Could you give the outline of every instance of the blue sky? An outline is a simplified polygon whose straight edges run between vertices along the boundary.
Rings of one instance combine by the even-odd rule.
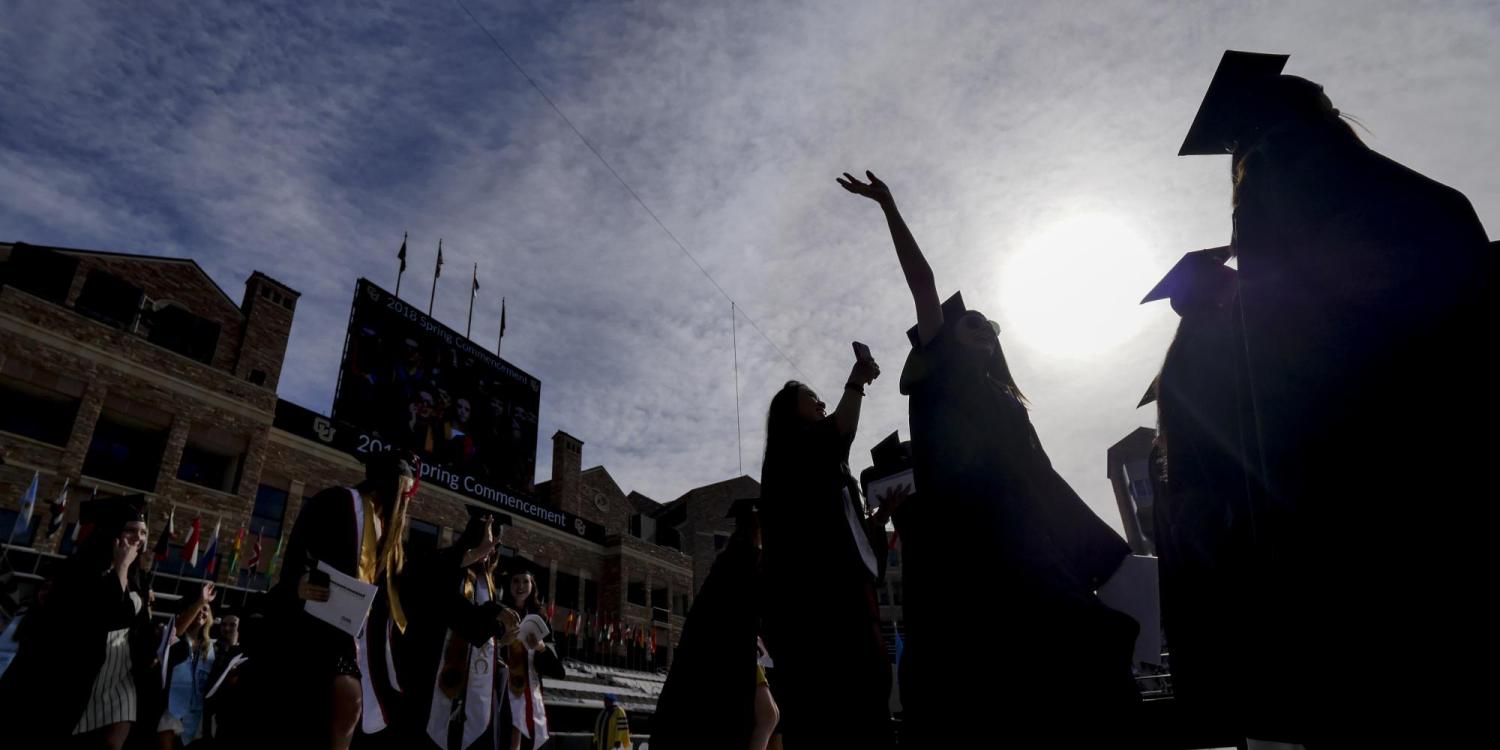
[[[1491,2],[1404,3],[588,2],[464,1],[827,399],[837,398],[855,338],[870,343],[888,374],[872,388],[854,456],[857,471],[880,436],[905,425],[905,400],[895,390],[912,310],[878,212],[833,184],[839,172],[873,169],[891,184],[946,293],[956,289],[1003,324],[1008,353],[1055,465],[1109,522],[1119,523],[1104,472],[1104,449],[1155,414],[1133,408],[1160,361],[1175,321],[1167,307],[1134,304],[1180,253],[1229,239],[1227,160],[1174,155],[1224,48],[1291,53],[1288,71],[1323,83],[1336,106],[1361,119],[1372,147],[1466,193],[1492,232],[1500,218],[1500,177],[1492,160],[1500,7]],[[0,28],[0,237],[37,243],[194,257],[236,298],[251,270],[261,270],[303,292],[281,395],[323,411],[330,405],[354,280],[361,274],[390,287],[403,230],[412,233],[403,297],[425,298],[439,236],[447,259],[436,316],[462,329],[469,267],[478,261],[485,296],[475,311],[475,338],[492,346],[503,293],[509,304],[505,357],[543,380],[539,479],[548,474],[551,432],[561,428],[585,440],[585,464],[604,463],[623,486],[663,500],[738,472],[729,306],[453,2],[111,3],[4,1]],[[738,335],[745,472],[758,474],[766,404],[781,382],[800,375],[742,322]]]

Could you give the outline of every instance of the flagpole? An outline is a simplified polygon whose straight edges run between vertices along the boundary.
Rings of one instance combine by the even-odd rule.
[[[400,262],[395,290],[395,295],[399,300],[399,295],[402,277],[406,268],[406,249],[408,233],[404,231],[403,236],[403,242],[398,253],[398,258]]]
[[[471,339],[472,321],[472,317],[474,302],[478,287],[477,280],[477,261],[474,265],[473,276],[471,286],[471,296],[468,314],[468,322],[465,337]]]
[[[442,240],[440,237],[437,260],[435,267],[435,271],[429,305],[428,315],[431,316],[435,299],[435,293],[437,282],[440,277],[442,262]]]
[[[505,332],[506,316],[506,311],[505,298],[502,296],[502,314],[498,340],[497,341],[496,356],[500,356],[501,350],[503,343],[503,337]]]

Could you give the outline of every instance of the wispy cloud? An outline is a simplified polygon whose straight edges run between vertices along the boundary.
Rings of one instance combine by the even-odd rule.
[[[892,183],[942,285],[1007,322],[1006,262],[1040,230],[1079,211],[1107,211],[1127,218],[1163,269],[1183,250],[1223,243],[1229,233],[1227,164],[1173,156],[1220,53],[1228,47],[1293,53],[1289,70],[1325,83],[1336,104],[1371,126],[1373,146],[1468,193],[1484,219],[1500,212],[1500,179],[1482,157],[1497,114],[1492,97],[1500,13],[1492,3],[1370,4],[695,3],[528,3],[465,1],[743,307],[823,391],[840,387],[855,337],[871,344],[888,373],[872,392],[853,460],[890,429],[905,428],[905,401],[894,389],[912,313],[879,214],[832,183],[839,171],[872,168]],[[0,233],[31,241],[195,256],[231,291],[255,268],[303,290],[282,395],[320,409],[330,402],[354,277],[391,285],[401,232],[413,235],[406,297],[425,296],[438,236],[451,263],[479,262],[486,298],[475,312],[476,339],[493,346],[501,293],[510,301],[505,356],[544,380],[540,466],[544,479],[555,428],[584,438],[587,463],[604,463],[623,485],[663,500],[737,470],[729,307],[460,11],[450,3],[168,4],[150,10],[104,3],[20,3],[1,26]],[[1008,352],[1035,405],[1034,418],[1058,468],[1108,520],[1116,517],[1102,462],[1106,446],[1155,415],[1132,408],[1159,361],[1174,322],[1170,311],[1132,306],[1133,288],[1112,314],[1137,320],[1135,336],[1080,362],[1011,342]],[[779,383],[797,374],[743,323],[738,334],[745,470],[758,474],[765,406]],[[468,301],[451,265],[436,314],[461,325]]]

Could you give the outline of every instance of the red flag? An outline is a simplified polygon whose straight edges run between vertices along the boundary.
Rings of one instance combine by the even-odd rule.
[[[191,565],[196,566],[198,561],[198,549],[201,533],[201,517],[194,519],[191,531],[189,537],[180,550],[180,557]]]
[[[156,562],[164,561],[168,557],[169,546],[175,534],[174,522],[175,514],[175,506],[169,513],[169,517],[161,534],[154,552],[153,557]]]
[[[653,658],[658,648],[657,631],[654,627],[651,634],[651,640],[650,644],[651,648],[651,653]]]
[[[549,622],[553,620],[555,616],[555,602],[550,602],[547,607],[547,618]]]
[[[262,542],[263,532],[258,532],[248,562],[247,568],[253,575],[259,565],[262,548]]]

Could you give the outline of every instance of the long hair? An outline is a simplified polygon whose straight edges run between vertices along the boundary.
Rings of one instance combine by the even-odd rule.
[[[1001,383],[1022,406],[1029,406],[1029,402],[1017,384],[1003,352],[1003,348],[997,336],[994,351],[990,358],[988,365],[988,372],[991,377]]]
[[[212,608],[205,606],[203,610],[206,614],[206,620],[198,631],[191,636],[190,644],[194,653],[201,658],[206,655],[212,644],[210,632],[214,623]]]
[[[404,549],[404,538],[408,522],[410,495],[400,490],[400,484],[391,479],[393,486],[382,486],[378,483],[367,480],[356,486],[359,491],[369,493],[389,493],[389,497],[383,497],[384,503],[382,522],[383,531],[380,548],[377,559],[376,574],[377,580],[388,571],[393,575],[401,573],[404,567],[405,558]]]
[[[803,384],[789,379],[773,397],[768,408],[765,449],[762,468],[762,484],[777,489],[781,478],[778,473],[783,462],[780,454],[792,444],[791,436],[804,424],[797,410],[797,404]]]
[[[511,607],[526,614],[541,614],[542,610],[539,599],[539,591],[535,578],[530,571],[520,570],[506,576],[502,596],[502,602],[506,602]],[[513,578],[522,575],[526,576],[530,584],[530,592],[524,604],[515,601],[511,588],[511,582]]]
[[[1270,142],[1285,134],[1295,134],[1304,140],[1341,145],[1364,145],[1362,141],[1347,120],[1352,119],[1335,108],[1320,84],[1295,76],[1283,75],[1276,80],[1265,95],[1261,106],[1266,112],[1268,125],[1251,140],[1234,148],[1231,160],[1231,176],[1233,188],[1233,205],[1237,207],[1246,195],[1257,188],[1257,174],[1268,159],[1273,161],[1278,154]]]

